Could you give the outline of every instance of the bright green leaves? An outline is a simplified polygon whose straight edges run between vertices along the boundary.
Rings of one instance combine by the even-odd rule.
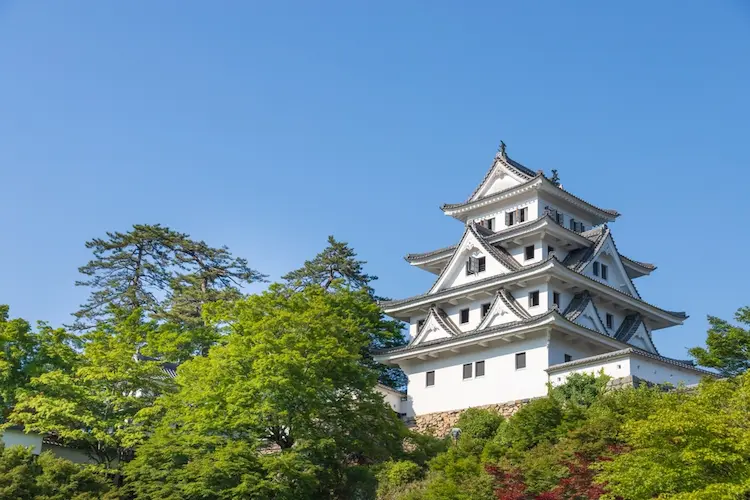
[[[718,369],[726,376],[735,376],[747,371],[750,366],[750,330],[740,326],[736,326],[720,318],[709,316],[710,327],[706,342],[707,348],[698,347],[690,349],[690,354],[695,357],[698,363],[704,366]],[[743,307],[736,312],[735,319],[738,323],[750,326],[750,307]]]

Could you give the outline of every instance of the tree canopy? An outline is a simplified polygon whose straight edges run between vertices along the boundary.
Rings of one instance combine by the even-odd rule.
[[[700,365],[718,369],[723,375],[731,377],[746,372],[750,366],[750,329],[739,326],[733,325],[727,321],[717,317],[709,316],[710,329],[708,331],[706,343],[707,348],[697,347],[690,349],[690,353]],[[735,320],[740,324],[750,326],[750,307],[742,307],[735,313]]]

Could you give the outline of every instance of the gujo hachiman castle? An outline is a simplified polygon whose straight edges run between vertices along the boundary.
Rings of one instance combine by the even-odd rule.
[[[404,416],[417,418],[479,406],[512,407],[523,400],[547,395],[547,384],[561,384],[572,372],[604,373],[616,381],[693,385],[708,373],[689,362],[661,356],[654,342],[654,332],[684,323],[686,313],[662,309],[640,295],[634,281],[655,271],[655,265],[630,258],[616,245],[610,225],[620,215],[616,210],[600,207],[571,193],[556,180],[510,159],[502,142],[489,170],[466,202],[444,204],[441,211],[464,224],[463,237],[453,246],[405,256],[408,263],[436,276],[433,285],[424,294],[381,303],[387,315],[408,323],[410,341],[406,346],[376,351],[375,360],[400,367],[408,377],[407,396],[391,403]]]

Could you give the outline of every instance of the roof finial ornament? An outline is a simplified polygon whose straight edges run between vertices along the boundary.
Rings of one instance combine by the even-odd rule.
[[[506,154],[506,144],[501,139],[500,144],[498,151],[499,155],[503,157],[504,159],[507,155]]]

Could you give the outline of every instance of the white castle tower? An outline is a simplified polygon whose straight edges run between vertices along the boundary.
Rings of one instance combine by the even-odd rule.
[[[654,383],[693,384],[709,373],[688,362],[660,356],[651,336],[654,331],[681,324],[688,317],[682,312],[666,311],[642,299],[632,280],[654,272],[655,266],[620,255],[608,224],[620,215],[614,210],[600,208],[568,192],[540,171],[535,173],[507,156],[503,142],[485,177],[466,202],[442,205],[442,211],[466,224],[463,236],[456,245],[424,253],[406,255],[407,262],[437,276],[431,288],[422,295],[382,303],[386,314],[409,323],[410,342],[406,346],[377,351],[375,360],[400,366],[408,377],[408,397],[400,411],[410,417],[515,401],[546,395],[548,383],[561,384],[571,372],[602,372],[616,379],[649,381]]]

